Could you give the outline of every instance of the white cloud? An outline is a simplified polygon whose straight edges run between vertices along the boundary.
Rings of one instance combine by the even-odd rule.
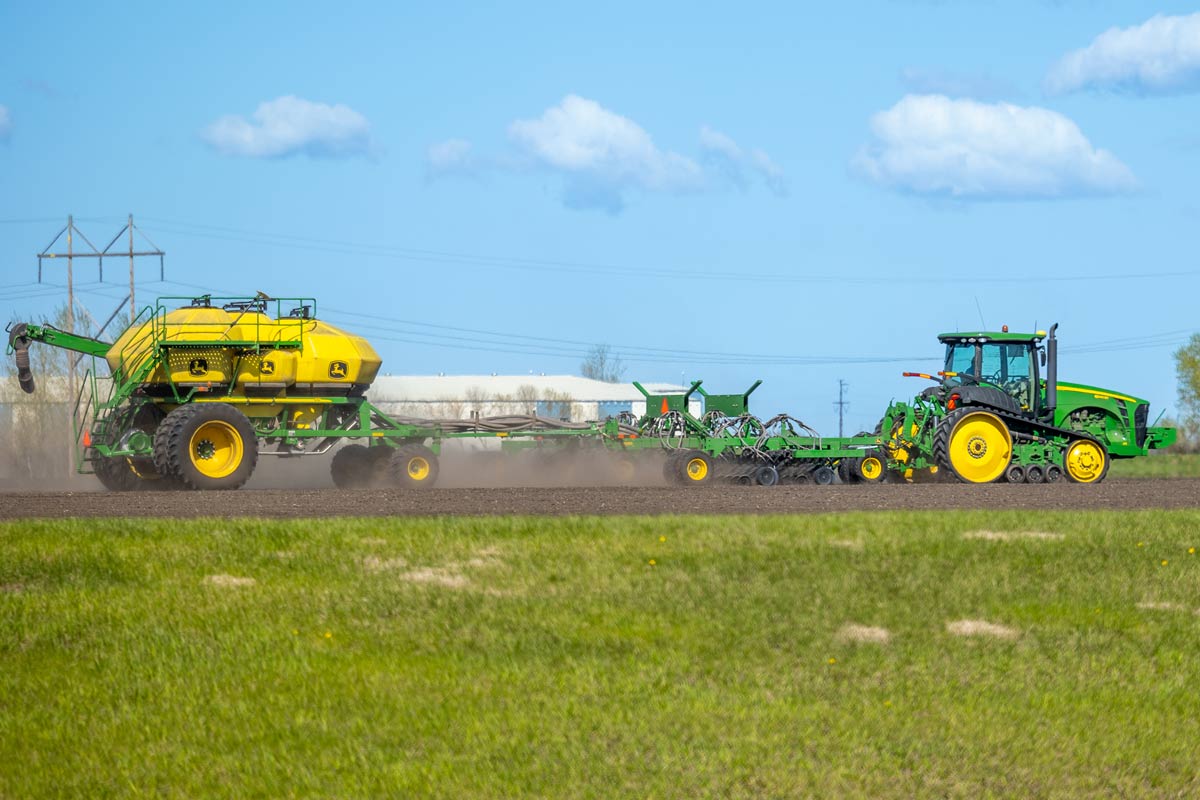
[[[460,139],[450,139],[433,145],[428,148],[426,162],[431,173],[439,174],[470,170],[474,167],[471,151],[472,147],[470,142]]]
[[[647,132],[631,120],[604,108],[594,101],[568,94],[560,104],[547,109],[539,119],[514,121],[508,128],[509,138],[524,155],[538,165],[564,174],[568,179],[567,204],[579,207],[599,206],[614,212],[622,208],[622,191],[633,188],[655,191],[684,192],[699,189],[703,183],[702,170],[693,160],[673,152],[660,150]]]
[[[726,135],[705,127],[701,130],[702,164],[692,158],[657,147],[650,134],[634,121],[585,98],[570,95],[535,119],[516,120],[507,127],[512,149],[509,153],[497,156],[475,155],[471,143],[461,139],[450,139],[431,146],[426,153],[426,169],[430,178],[455,174],[476,176],[489,171],[520,172],[543,170],[563,177],[563,201],[568,207],[600,209],[615,214],[623,210],[628,192],[690,193],[707,190],[717,182],[745,186],[750,175],[759,175],[777,195],[786,192],[782,170],[760,149],[745,151]]]
[[[774,194],[784,197],[788,192],[783,170],[761,149],[744,150],[731,137],[706,125],[700,130],[700,142],[703,162],[739,188],[744,188],[750,183],[750,174],[757,174]]]
[[[9,137],[12,128],[10,112],[6,106],[0,104],[0,141],[6,141]]]
[[[290,95],[260,104],[250,119],[235,115],[223,116],[202,131],[202,138],[217,151],[225,155],[268,158],[305,154],[315,157],[345,157],[369,154],[371,147],[370,125],[365,117],[347,106],[316,103]]]
[[[1184,16],[1156,16],[1140,25],[1122,29],[1114,27],[1100,35],[1087,47],[1069,53],[1050,69],[1045,81],[1046,91],[1053,93],[1066,93],[1089,88],[1122,90],[1145,94],[1168,94],[1200,90],[1200,12]]]
[[[870,121],[875,140],[856,155],[852,166],[864,176],[880,184],[903,191],[968,199],[1052,198],[1076,195],[1121,193],[1136,188],[1134,174],[1109,151],[1093,147],[1074,122],[1059,113],[1042,108],[952,99],[939,95],[907,95],[890,109],[875,114]]]

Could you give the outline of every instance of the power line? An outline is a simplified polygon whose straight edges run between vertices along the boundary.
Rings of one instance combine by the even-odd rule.
[[[375,244],[233,228],[150,217],[141,218],[157,224],[156,229],[171,234],[284,248],[429,263],[454,263],[465,267],[581,274],[593,274],[635,278],[649,277],[688,280],[799,284],[844,284],[875,285],[894,282],[895,276],[856,277],[839,270],[825,271],[820,275],[800,275],[781,273],[711,272],[640,266],[636,267],[547,259],[467,253],[407,247],[391,244]],[[1142,278],[1191,277],[1200,276],[1200,270],[1177,270],[1154,273],[1127,273],[1100,275],[1048,276],[974,275],[962,277],[920,277],[906,274],[904,282],[926,284],[1031,283],[1125,280],[1135,277]]]

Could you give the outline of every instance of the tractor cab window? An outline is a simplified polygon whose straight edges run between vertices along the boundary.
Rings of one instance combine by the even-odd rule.
[[[976,344],[961,343],[959,344],[948,344],[944,371],[975,376],[976,374],[975,360],[976,352]]]
[[[948,344],[945,366],[946,371],[960,374],[960,383],[985,383],[1002,389],[1012,396],[1023,408],[1031,408],[1033,398],[1033,376],[1032,351],[1029,345],[1022,343],[960,343]]]

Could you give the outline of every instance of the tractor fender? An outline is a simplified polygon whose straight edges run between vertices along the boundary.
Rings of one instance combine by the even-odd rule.
[[[1022,414],[1022,409],[1014,398],[1002,390],[994,387],[986,386],[962,386],[956,388],[953,393],[958,394],[960,398],[959,405],[974,405],[990,407],[1016,414]]]

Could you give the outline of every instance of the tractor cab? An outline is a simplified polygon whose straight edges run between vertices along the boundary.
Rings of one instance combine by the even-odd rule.
[[[943,376],[945,385],[956,391],[966,401],[970,395],[981,395],[979,400],[991,405],[997,405],[1024,416],[1039,416],[1050,407],[1039,372],[1039,366],[1046,366],[1045,350],[1041,345],[1047,333],[1009,333],[1006,325],[1001,332],[942,333],[938,338],[946,347]],[[1039,363],[1038,352],[1042,355]]]

